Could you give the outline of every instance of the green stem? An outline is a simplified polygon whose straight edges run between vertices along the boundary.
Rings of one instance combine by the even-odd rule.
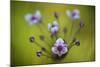
[[[68,35],[72,36],[72,31],[74,23],[75,22],[72,22],[70,34]]]
[[[69,51],[75,44],[72,43],[74,42],[71,42],[68,47]]]
[[[44,47],[39,44],[40,43],[35,42],[34,43],[38,45],[36,46],[39,46],[40,48]],[[51,54],[48,50],[44,51],[48,54]]]
[[[45,31],[45,29],[42,29],[41,25],[38,26],[42,34],[47,35],[46,34]],[[46,26],[43,22],[42,25],[42,26],[46,28]],[[47,37],[50,43],[51,42],[52,42],[48,37]],[[45,33],[45,34],[44,34],[44,33]]]
[[[81,28],[76,29],[78,30],[72,35],[75,36],[80,32]]]
[[[51,55],[42,54],[42,55],[47,57],[51,59],[52,59]]]
[[[45,44],[48,44],[48,48],[49,46],[51,49],[52,45],[45,40]]]
[[[71,29],[69,35],[68,42],[70,42],[70,38],[72,37],[72,32],[74,24],[74,21],[72,21]]]

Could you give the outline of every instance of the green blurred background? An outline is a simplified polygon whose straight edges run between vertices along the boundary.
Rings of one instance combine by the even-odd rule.
[[[42,64],[46,64],[63,63],[79,62],[88,61],[94,61],[95,59],[95,6],[77,5],[65,4],[49,3],[31,2],[13,1],[11,1],[11,65],[27,65]],[[46,41],[50,44],[52,44],[53,41],[52,40],[49,36],[50,34],[46,25],[54,20],[55,20],[53,13],[55,12],[59,12],[60,16],[59,17],[59,22],[58,22],[60,27],[59,36],[60,37],[67,39],[69,33],[66,34],[66,37],[64,37],[64,34],[62,32],[63,27],[67,27],[67,28],[69,32],[71,27],[71,23],[72,23],[70,19],[65,13],[66,10],[73,10],[75,9],[79,9],[82,22],[83,20],[85,24],[85,25],[83,29],[80,31],[76,37],[80,40],[81,44],[79,47],[75,46],[70,50],[68,54],[64,59],[57,62],[47,57],[43,56],[40,57],[40,58],[36,56],[36,51],[40,50],[40,46],[39,48],[36,44],[32,43],[29,42],[29,38],[30,36],[34,36],[37,42],[42,45],[50,51],[51,51],[50,47],[44,42],[39,39],[39,35],[45,35],[46,39]],[[28,24],[25,20],[24,16],[29,13],[33,13],[37,10],[40,10],[42,14],[42,20],[43,24],[34,25],[30,26]],[[78,21],[75,21],[75,25],[73,29],[73,34],[76,30],[80,20],[76,20]]]

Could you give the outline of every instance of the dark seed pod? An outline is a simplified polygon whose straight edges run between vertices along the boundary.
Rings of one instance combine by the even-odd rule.
[[[46,51],[46,50],[43,46],[41,49],[42,51]]]
[[[54,16],[57,20],[59,16],[60,15],[56,12],[54,12]]]
[[[80,45],[80,41],[78,40],[76,40],[75,45],[78,46]]]
[[[37,54],[36,55],[39,57],[41,57],[42,53],[43,52],[39,51],[35,53]]]
[[[31,43],[35,41],[35,39],[32,35],[29,39],[29,40]]]
[[[84,27],[84,24],[81,20],[80,24],[80,28]]]
[[[46,38],[42,35],[39,36],[40,40],[44,41],[45,39]]]
[[[75,36],[72,40],[73,44],[76,40],[76,39]]]

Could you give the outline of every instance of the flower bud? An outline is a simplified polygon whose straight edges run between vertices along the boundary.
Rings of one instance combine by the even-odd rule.
[[[29,39],[29,40],[32,44],[35,40],[35,39],[32,35]]]
[[[36,55],[39,57],[41,57],[42,53],[43,52],[39,51],[35,53],[37,54]]]
[[[54,12],[54,16],[57,20],[59,16],[58,12]]]
[[[80,41],[78,40],[76,40],[75,45],[79,46],[80,45]]]
[[[84,24],[81,20],[80,24],[80,28],[84,27]]]

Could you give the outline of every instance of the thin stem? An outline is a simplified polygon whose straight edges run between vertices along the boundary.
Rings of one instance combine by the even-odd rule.
[[[45,41],[45,44],[48,44],[49,47],[51,47],[50,43],[52,43],[50,39],[48,39],[48,42],[47,41]],[[41,26],[38,26],[39,27],[39,29],[42,33],[45,33],[44,30],[43,31]],[[44,26],[46,25],[43,23]],[[48,43],[49,42],[49,43]]]
[[[44,29],[42,29],[41,25],[37,26],[39,27],[40,31],[42,31],[42,33],[45,33],[46,36],[46,33],[44,31],[46,30]],[[43,22],[42,25],[44,28],[46,28],[46,26]],[[49,42],[53,42],[49,39],[48,37]]]
[[[52,45],[46,41],[45,40],[45,44],[48,44],[48,47],[51,47]]]
[[[67,34],[67,28],[65,26],[63,30],[64,35],[63,36],[65,40],[67,37],[66,38]]]
[[[52,59],[51,55],[42,54],[42,55],[47,57],[51,59]]]
[[[55,37],[57,41],[58,38],[58,34],[57,33],[59,32],[56,32]]]
[[[72,22],[70,33],[69,35],[72,36],[72,32],[74,24],[74,22]]]
[[[72,37],[72,32],[74,24],[74,21],[72,21],[71,29],[69,35],[69,37],[67,41],[69,42],[71,37]]]
[[[80,32],[81,28],[79,27],[75,33],[72,35],[75,36]]]
[[[35,41],[34,43],[38,45],[36,46],[39,46],[40,48],[44,47],[42,46],[38,43]],[[49,54],[50,54],[52,53],[48,53],[50,52],[46,50],[45,52]]]
[[[72,43],[74,42],[71,42],[68,47],[69,51],[72,47],[72,46],[76,45]]]

